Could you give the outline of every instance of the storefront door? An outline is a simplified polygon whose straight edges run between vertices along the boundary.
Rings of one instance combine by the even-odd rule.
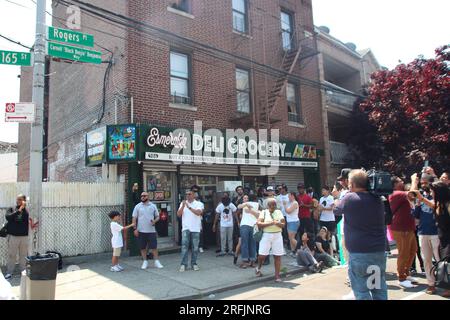
[[[173,172],[145,171],[144,174],[144,190],[149,193],[149,200],[156,205],[160,214],[160,220],[156,225],[156,229],[158,236],[158,248],[171,247],[175,246],[176,220],[176,206],[175,202],[176,188],[176,176]]]

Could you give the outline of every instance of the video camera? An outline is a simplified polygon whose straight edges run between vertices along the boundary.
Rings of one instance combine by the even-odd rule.
[[[367,190],[374,195],[382,197],[383,196],[387,198],[387,196],[393,193],[392,175],[387,172],[382,171],[378,171],[374,169],[372,169],[367,172],[368,178],[368,183]]]

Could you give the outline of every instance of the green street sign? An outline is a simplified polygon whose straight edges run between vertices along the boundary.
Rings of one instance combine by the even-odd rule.
[[[48,55],[55,57],[77,61],[91,63],[96,64],[100,64],[102,61],[102,53],[97,51],[93,51],[77,47],[70,46],[52,42],[48,42]]]
[[[8,51],[4,51],[0,50],[0,64],[14,65],[23,66],[31,66],[31,53],[21,52]]]
[[[71,30],[57,28],[50,26],[48,28],[48,39],[50,40],[72,44],[75,44],[88,47],[94,47],[94,39],[93,35],[83,33]]]

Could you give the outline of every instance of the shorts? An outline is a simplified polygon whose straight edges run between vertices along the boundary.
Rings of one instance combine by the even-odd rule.
[[[150,249],[152,250],[157,249],[157,237],[156,232],[152,233],[143,233],[139,232],[138,238],[138,242],[140,250]]]
[[[266,256],[268,256],[270,252],[270,249],[272,249],[272,254],[275,256],[281,256],[285,254],[285,252],[283,246],[283,240],[281,232],[272,233],[268,233],[264,232],[261,240],[259,244],[259,255]]]
[[[334,221],[320,221],[319,223],[321,229],[324,225],[328,230],[329,232],[334,233],[335,233],[336,229],[336,222]]]
[[[113,248],[113,257],[120,257],[122,249],[123,248]]]
[[[299,221],[296,221],[292,222],[287,222],[287,228],[288,232],[293,233],[297,233],[300,223]]]

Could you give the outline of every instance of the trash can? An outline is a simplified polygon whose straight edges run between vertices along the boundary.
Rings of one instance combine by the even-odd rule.
[[[58,266],[59,256],[53,253],[47,253],[49,254],[30,256],[26,258],[26,300],[54,300],[55,298],[56,281]]]

